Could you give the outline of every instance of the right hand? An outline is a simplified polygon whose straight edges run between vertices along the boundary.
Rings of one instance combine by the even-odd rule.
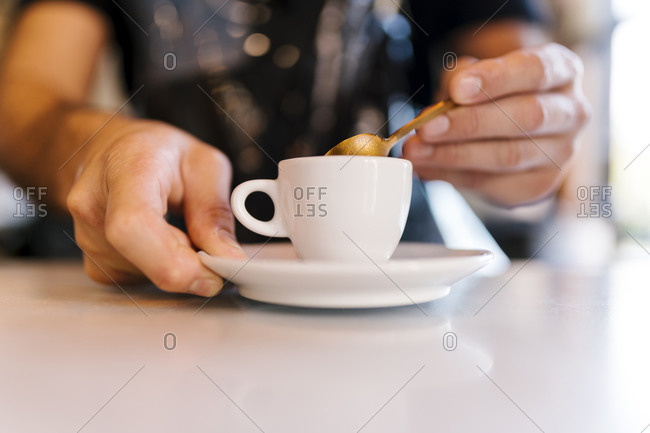
[[[129,121],[125,127],[104,131],[87,144],[83,151],[75,157],[79,160],[77,175],[67,198],[67,206],[74,219],[76,241],[83,250],[85,270],[92,279],[105,283],[133,283],[148,279],[164,291],[192,293],[203,296],[214,296],[222,287],[222,279],[202,265],[195,248],[201,249],[212,255],[236,257],[247,257],[236,242],[234,234],[234,222],[229,203],[231,175],[230,163],[223,153],[176,128],[162,123],[149,121]],[[183,211],[189,235],[168,224],[163,216],[169,211]]]

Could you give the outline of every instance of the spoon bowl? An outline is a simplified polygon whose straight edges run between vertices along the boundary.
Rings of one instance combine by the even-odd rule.
[[[419,115],[399,129],[387,139],[371,134],[361,134],[345,139],[328,151],[324,156],[339,155],[388,156],[390,151],[393,146],[413,130],[419,127],[436,117],[445,113],[457,105],[451,100],[446,100],[432,106],[425,108]]]
[[[388,140],[376,135],[364,133],[353,136],[342,141],[336,146],[326,153],[326,156],[337,155],[353,155],[376,156],[388,156],[388,152],[390,151],[390,147],[385,144]]]

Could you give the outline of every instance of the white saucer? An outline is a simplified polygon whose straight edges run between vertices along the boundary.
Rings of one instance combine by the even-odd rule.
[[[389,262],[376,264],[370,261],[360,262],[305,261],[298,259],[291,243],[270,243],[263,246],[251,244],[243,246],[251,259],[232,259],[211,256],[204,252],[199,253],[202,262],[211,270],[238,285],[239,293],[248,299],[277,304],[306,307],[333,308],[368,308],[406,305],[431,301],[447,295],[453,283],[480,269],[493,259],[492,253],[484,250],[452,250],[438,244],[414,243],[401,243]]]

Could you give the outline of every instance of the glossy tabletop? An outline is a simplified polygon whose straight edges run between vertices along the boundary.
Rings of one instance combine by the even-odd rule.
[[[487,279],[469,278],[454,286],[449,297],[419,306],[365,310],[304,309],[269,305],[242,299],[233,287],[211,300],[162,293],[151,287],[121,288],[98,285],[87,279],[80,263],[0,261],[0,432],[314,432],[590,432],[641,433],[650,423],[650,324],[649,255],[641,255],[614,260],[610,266],[594,270],[556,269],[541,261],[515,261],[504,275]]]

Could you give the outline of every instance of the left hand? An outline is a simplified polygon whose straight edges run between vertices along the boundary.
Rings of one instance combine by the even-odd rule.
[[[466,60],[447,77],[443,77],[442,97],[450,97],[460,106],[424,125],[404,144],[403,155],[413,163],[416,172],[424,179],[438,179],[447,181],[458,187],[476,190],[492,201],[508,206],[512,206],[542,199],[556,191],[568,171],[568,164],[575,151],[577,135],[590,117],[590,108],[581,89],[582,63],[577,55],[561,45],[551,43],[540,47],[521,49],[497,58],[482,60]]]

